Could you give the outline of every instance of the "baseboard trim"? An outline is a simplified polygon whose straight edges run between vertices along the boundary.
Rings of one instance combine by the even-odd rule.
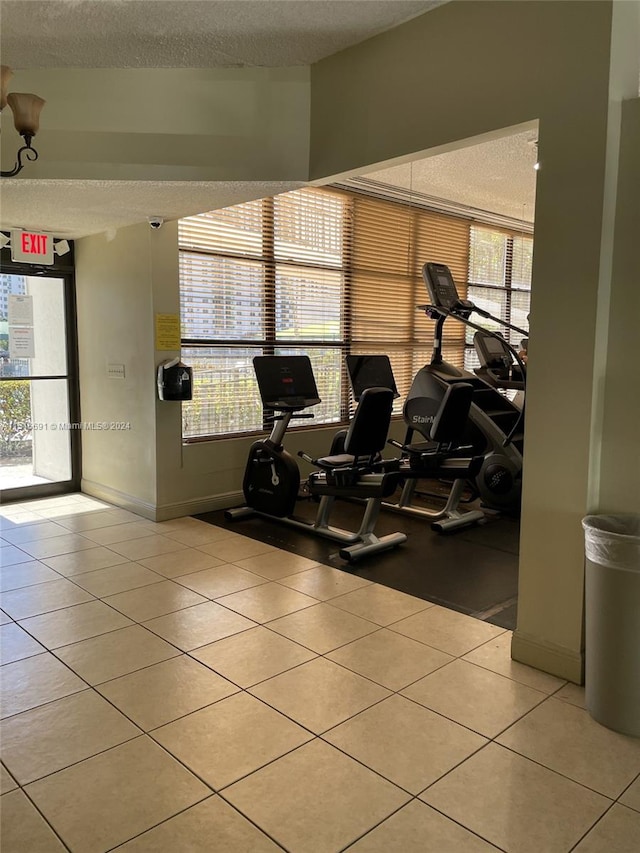
[[[577,684],[582,684],[584,680],[584,653],[556,645],[517,630],[513,633],[511,648],[511,655],[514,660]]]
[[[81,491],[91,496],[108,502],[119,507],[130,511],[150,520],[156,520],[156,506],[131,495],[124,493],[112,488],[83,478],[81,481]]]
[[[185,516],[190,516],[243,505],[244,501],[243,492],[236,491],[212,496],[168,504],[164,504],[156,506],[156,521],[163,521]]]
[[[128,510],[152,521],[164,521],[186,516],[215,511],[241,505],[245,502],[241,491],[237,491],[201,498],[167,504],[155,505],[107,486],[83,479],[81,483],[82,492]]]

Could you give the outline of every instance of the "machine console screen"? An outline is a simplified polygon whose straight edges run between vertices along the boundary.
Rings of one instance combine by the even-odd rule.
[[[449,309],[453,308],[459,300],[457,289],[450,271],[448,267],[442,264],[432,263],[426,263],[423,268],[423,275],[431,300],[436,307],[441,307]]]
[[[346,355],[347,367],[355,399],[358,401],[364,390],[373,387],[383,387],[392,389],[395,398],[399,397],[389,358],[386,354],[378,354],[374,355]]]
[[[256,356],[253,360],[254,367],[263,405],[267,408],[282,410],[304,408],[321,402],[319,397],[310,359],[306,356]]]
[[[484,342],[487,352],[493,355],[500,356],[504,355],[508,351],[503,343],[495,338],[488,336],[484,337]]]

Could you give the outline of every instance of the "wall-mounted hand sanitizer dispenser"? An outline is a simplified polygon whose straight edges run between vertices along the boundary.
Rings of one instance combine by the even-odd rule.
[[[160,364],[157,371],[158,399],[168,401],[186,401],[192,399],[192,368],[183,364],[178,357]]]

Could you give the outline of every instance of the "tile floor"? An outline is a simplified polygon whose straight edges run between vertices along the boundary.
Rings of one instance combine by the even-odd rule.
[[[2,645],[1,790],[3,853],[99,853],[117,848],[124,853],[262,853],[284,850],[294,853],[490,853],[637,853],[640,849],[640,740],[619,735],[593,722],[584,709],[582,689],[509,660],[510,633],[503,629],[191,518],[156,524],[85,496],[74,495],[0,507],[2,547],[0,633]]]

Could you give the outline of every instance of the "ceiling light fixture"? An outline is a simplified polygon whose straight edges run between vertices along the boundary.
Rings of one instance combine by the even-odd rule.
[[[57,256],[61,256],[67,254],[70,250],[70,246],[68,241],[63,239],[56,242],[54,242],[54,252]]]
[[[46,101],[34,94],[12,92],[7,94],[8,83],[13,74],[10,67],[1,65],[1,82],[0,111],[8,104],[13,113],[14,124],[17,131],[22,137],[25,144],[18,149],[16,163],[13,169],[0,172],[1,177],[13,177],[19,173],[25,165],[22,161],[23,154],[27,160],[34,161],[38,159],[38,152],[33,148],[31,143],[38,130],[40,112]]]

